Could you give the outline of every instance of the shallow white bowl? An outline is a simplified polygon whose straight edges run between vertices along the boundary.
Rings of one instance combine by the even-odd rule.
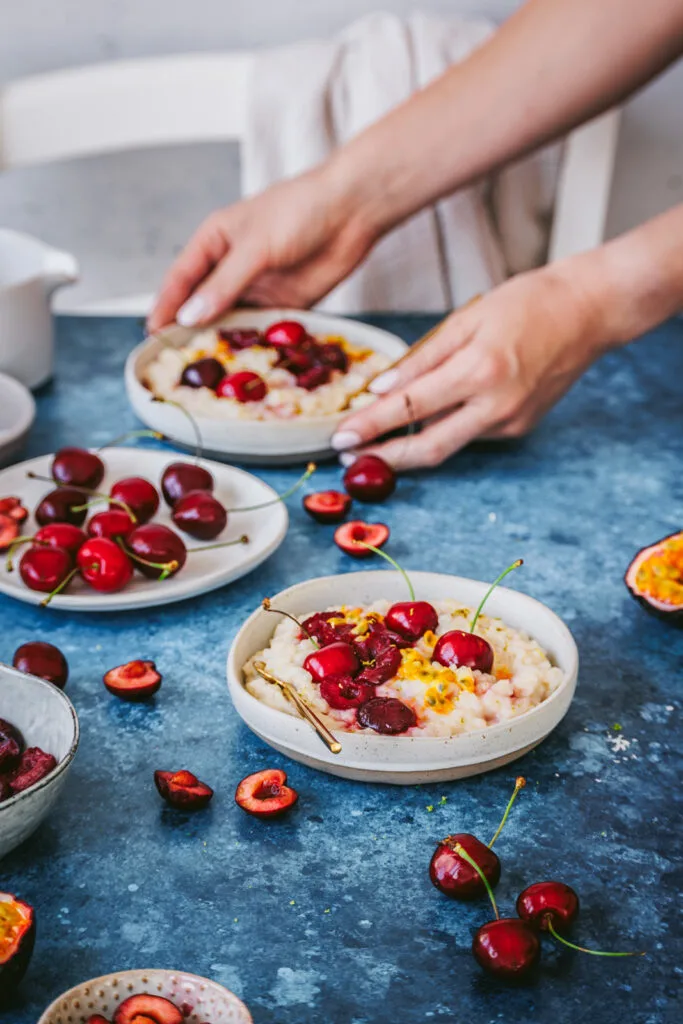
[[[22,383],[7,375],[0,372],[0,465],[10,461],[21,449],[35,418],[35,402],[29,390]]]
[[[31,835],[48,813],[62,790],[78,746],[79,726],[75,709],[65,694],[50,683],[0,663],[0,717],[8,721],[20,730],[28,747],[37,746],[56,757],[58,764],[53,772],[35,785],[0,804],[0,857],[4,856]]]
[[[227,666],[228,684],[233,703],[246,724],[268,744],[297,761],[333,774],[362,781],[409,784],[456,779],[491,770],[522,756],[545,738],[563,718],[571,702],[577,681],[578,653],[574,639],[562,620],[545,605],[516,591],[499,586],[490,597],[486,609],[488,615],[501,617],[507,625],[526,632],[538,641],[564,673],[564,681],[546,701],[519,717],[498,725],[448,738],[384,736],[366,732],[352,733],[335,732],[343,747],[341,754],[333,756],[305,721],[267,706],[251,695],[243,686],[242,665],[259,650],[267,646],[275,628],[274,616],[260,609],[253,613],[238,633],[230,649]],[[397,572],[366,571],[318,578],[291,587],[272,597],[273,605],[297,616],[341,604],[364,605],[383,598],[392,602],[406,599],[405,582]],[[449,597],[473,608],[478,604],[490,584],[454,576],[427,572],[412,572],[411,577],[418,599],[438,601]]]
[[[38,1024],[84,1024],[92,1014],[101,1014],[111,1020],[117,1006],[131,995],[144,994],[158,995],[167,998],[188,1011],[186,1018],[187,1024],[252,1024],[252,1018],[246,1006],[231,992],[215,982],[181,971],[151,969],[119,972],[84,982],[61,995],[47,1008],[39,1019]]]
[[[337,413],[329,416],[300,417],[290,420],[259,421],[237,420],[233,421],[197,416],[197,421],[207,454],[220,458],[263,463],[288,463],[323,458],[333,454],[329,440],[347,413]],[[126,362],[125,380],[128,397],[136,413],[143,422],[183,445],[194,446],[195,440],[191,425],[182,411],[170,405],[154,401],[151,391],[144,384],[147,368],[165,345],[180,347],[187,344],[198,331],[173,325],[163,331],[163,342],[159,337],[151,336],[131,352]],[[314,312],[283,309],[238,309],[218,321],[218,326],[265,328],[278,320],[295,319],[303,323],[311,334],[324,336],[341,335],[353,344],[385,353],[393,362],[407,351],[407,345],[395,335],[367,324]]]

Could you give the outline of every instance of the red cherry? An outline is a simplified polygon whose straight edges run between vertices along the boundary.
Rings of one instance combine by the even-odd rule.
[[[275,347],[291,346],[296,347],[308,338],[307,332],[305,328],[301,323],[294,321],[280,321],[271,325],[265,332],[265,339],[267,343]]]
[[[225,374],[225,370],[221,362],[214,358],[204,358],[191,363],[186,366],[180,378],[180,385],[196,389],[204,386],[214,391]]]
[[[9,781],[10,788],[14,794],[22,792],[33,786],[52,772],[57,766],[57,761],[55,757],[38,747],[32,747],[25,750],[22,754],[18,765],[13,771]]]
[[[538,938],[532,929],[523,921],[518,918],[503,918],[488,923],[479,928],[474,937],[472,948],[475,958],[482,968],[494,975],[506,980],[515,980],[523,978],[531,972],[538,961],[540,950]]]
[[[200,490],[190,492],[176,502],[172,514],[172,521],[177,528],[199,540],[211,540],[218,536],[223,530],[227,524],[228,516],[225,508],[210,492]]]
[[[72,570],[72,558],[68,551],[58,547],[46,546],[31,546],[25,551],[20,561],[19,570],[23,582],[29,589],[44,593],[51,593],[64,583]]]
[[[347,495],[335,490],[329,490],[307,495],[302,500],[303,507],[312,518],[321,523],[338,523],[344,520],[352,504],[352,499]]]
[[[320,346],[319,357],[321,362],[332,370],[337,370],[345,373],[348,369],[349,360],[343,348],[340,344],[333,342],[329,342]]]
[[[202,809],[210,802],[214,794],[213,789],[201,781],[192,773],[186,770],[172,772],[156,770],[154,774],[155,784],[159,793],[165,801],[174,807],[181,810],[194,811]]]
[[[47,494],[38,505],[35,512],[35,517],[39,526],[46,526],[53,523],[66,522],[80,527],[86,519],[87,509],[81,507],[87,503],[90,497],[87,492],[70,487],[60,487]],[[73,511],[78,507],[80,511]]]
[[[569,886],[561,882],[549,881],[534,884],[528,887],[519,895],[516,905],[518,915],[531,926],[547,932],[549,920],[557,932],[565,932],[570,929],[579,912],[579,898],[575,891]]]
[[[87,1019],[86,1024],[110,1024],[110,1021],[106,1018],[99,1014],[93,1014]]]
[[[161,479],[161,488],[165,501],[172,508],[177,501],[191,491],[199,490],[212,492],[214,487],[214,479],[211,473],[203,467],[195,463],[175,462],[166,467]]]
[[[358,681],[374,687],[381,685],[394,677],[400,666],[402,660],[400,650],[392,644],[388,644],[377,653],[369,664],[365,665],[358,677]]]
[[[55,646],[49,643],[41,641],[31,641],[20,646],[15,652],[13,658],[13,666],[22,672],[38,676],[52,683],[60,689],[64,689],[68,679],[68,663],[62,652]]]
[[[149,521],[156,513],[159,507],[159,496],[155,487],[146,479],[139,477],[131,477],[117,481],[110,490],[110,498],[122,503],[130,509],[140,525]]]
[[[137,525],[123,508],[111,508],[93,516],[87,525],[88,536],[93,537],[106,538],[111,540],[126,539]]]
[[[5,785],[7,773],[15,769],[19,762],[21,754],[25,746],[23,737],[17,728],[12,723],[0,718],[0,803],[11,795],[9,784]]]
[[[358,724],[365,728],[369,728],[383,735],[396,735],[404,732],[413,727],[417,724],[417,718],[412,708],[396,698],[374,697],[358,709],[357,718]]]
[[[394,492],[396,485],[396,477],[394,471],[383,459],[375,455],[362,455],[351,464],[346,471],[343,478],[343,483],[346,490],[352,497],[362,502],[379,502],[385,500]]]
[[[438,625],[438,614],[432,605],[425,601],[398,602],[389,608],[384,620],[387,627],[407,639],[414,641],[420,638],[428,631],[434,631]]]
[[[105,467],[98,455],[86,449],[77,447],[64,447],[55,454],[51,467],[51,474],[54,480],[60,484],[96,490],[105,475]]]
[[[162,682],[162,677],[153,661],[134,660],[126,664],[113,668],[106,673],[103,678],[104,685],[113,695],[130,702],[135,702],[147,699],[158,691]]]
[[[278,357],[276,365],[285,369],[297,377],[313,369],[319,362],[321,349],[319,345],[310,339],[307,339],[297,347],[286,346],[278,348]]]
[[[298,386],[306,390],[311,391],[329,382],[330,378],[330,370],[326,367],[321,365],[317,365],[299,375],[297,382]]]
[[[59,547],[67,550],[74,560],[78,551],[87,538],[85,532],[80,528],[69,523],[53,523],[38,530],[35,536],[35,541],[54,547]]]
[[[311,675],[315,681],[321,683],[326,677],[352,676],[356,675],[361,666],[353,647],[349,643],[341,642],[332,643],[313,652],[307,656],[303,666]]]
[[[84,581],[95,590],[102,593],[111,593],[120,591],[129,583],[133,575],[133,569],[130,559],[114,541],[104,538],[92,538],[81,547],[77,556],[77,564]]]
[[[15,496],[9,496],[4,498],[0,499],[0,514],[8,517],[18,523],[24,522],[28,516],[28,510],[22,504],[21,499]]]
[[[153,523],[137,527],[129,537],[127,543],[127,549],[133,553],[136,566],[141,573],[150,578],[157,579],[175,574],[184,566],[187,556],[187,550],[181,538],[169,528],[160,524]]]
[[[385,524],[379,523],[372,524],[357,520],[345,523],[337,528],[334,534],[334,539],[337,544],[345,553],[357,558],[365,558],[371,556],[373,552],[364,545],[368,544],[378,548],[382,547],[389,537],[390,530]]]
[[[262,334],[258,330],[252,329],[219,329],[218,333],[221,340],[227,342],[234,351],[240,351],[263,343],[264,339]]]
[[[375,692],[374,687],[357,679],[354,679],[349,675],[327,677],[320,682],[320,693],[323,699],[327,701],[330,707],[337,710],[348,710],[359,707],[373,697]]]
[[[491,672],[494,660],[494,653],[490,644],[483,638],[475,634],[459,630],[452,630],[442,635],[437,643],[432,656],[432,660],[449,667],[457,667],[464,666],[487,674]]]
[[[293,788],[286,786],[287,776],[284,771],[277,769],[266,769],[250,775],[245,778],[239,783],[235,795],[235,802],[246,812],[257,817],[266,818],[278,816],[289,810],[298,801],[298,794]]]
[[[256,402],[264,399],[268,391],[267,383],[256,373],[249,371],[240,371],[222,378],[217,388],[218,397],[233,399],[241,403]]]
[[[329,619],[343,619],[342,613],[337,611],[315,613],[302,623],[303,632],[312,637],[323,647],[338,641],[353,642],[353,624],[340,624],[332,625]]]
[[[146,994],[132,995],[123,1001],[115,1011],[112,1024],[184,1024],[184,1014],[173,1003],[161,996]]]
[[[486,889],[478,873],[455,849],[457,843],[468,853],[481,869],[493,889],[500,879],[501,865],[496,853],[471,834],[463,833],[449,836],[438,845],[432,857],[429,870],[430,878],[434,886],[447,896],[457,900],[472,900],[486,895]]]
[[[0,513],[0,552],[8,550],[12,546],[14,541],[18,538],[20,531],[20,524],[13,518],[6,514]]]

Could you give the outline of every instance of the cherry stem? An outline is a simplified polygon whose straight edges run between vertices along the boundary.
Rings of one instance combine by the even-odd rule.
[[[155,430],[145,429],[135,429],[127,432],[111,440],[97,449],[98,454],[108,448],[116,446],[128,440],[147,437],[159,440],[165,440],[165,436],[161,433]]]
[[[595,950],[583,947],[573,943],[559,934],[554,927],[552,923],[552,918],[549,913],[545,919],[549,931],[554,938],[565,946],[574,950],[592,955],[612,957],[620,957],[643,956],[647,955],[645,951],[616,952]]]
[[[93,500],[78,506],[71,506],[71,511],[76,512],[87,510],[104,501],[122,508],[129,516],[135,525],[138,521],[131,507],[125,502],[97,492],[91,492],[94,496]]]
[[[475,627],[485,604],[492,592],[509,573],[518,568],[523,564],[523,559],[518,559],[501,573],[490,586],[481,601],[472,620],[470,627],[470,632],[474,633]]]
[[[206,545],[202,547],[192,548],[187,549],[188,553],[199,552],[228,547],[240,544],[245,544],[249,543],[249,537],[245,534],[236,539],[215,544]]]
[[[415,601],[415,592],[412,584],[406,572],[395,559],[382,550],[361,540],[355,540],[354,543],[358,544],[383,558],[393,566],[403,577],[408,587],[411,601]]]
[[[308,465],[304,474],[288,489],[274,499],[256,505],[229,509],[225,510],[229,513],[246,512],[256,511],[272,505],[278,502],[284,502],[292,495],[303,486],[306,482],[316,470],[316,464],[311,462]]]
[[[16,549],[23,544],[34,542],[39,545],[48,543],[46,541],[40,542],[34,537],[18,537],[10,543],[7,554],[5,566],[7,572],[13,572],[14,570],[13,560]]]
[[[195,463],[198,465],[202,456],[203,450],[203,442],[199,426],[194,416],[180,403],[174,400],[162,397],[155,397],[151,400],[158,403],[167,404],[180,410],[189,421],[195,435]]]
[[[177,560],[173,560],[167,563],[156,563],[145,559],[135,553],[124,544],[121,538],[117,538],[117,542],[122,551],[133,561],[148,567],[162,570],[159,581],[163,581],[179,568]]]
[[[493,908],[495,918],[499,920],[500,916],[493,892],[489,882],[481,868],[471,856],[467,852],[460,843],[456,843],[454,849],[457,854],[476,870],[485,887]]]
[[[40,607],[47,607],[53,598],[64,590],[79,570],[77,567],[70,571],[61,583],[45,598],[40,603]]]
[[[498,838],[502,831],[512,807],[520,790],[526,786],[526,781],[524,777],[520,776],[516,778],[514,791],[509,800],[500,823],[492,838],[488,844],[488,848],[492,849],[495,842]]]
[[[270,598],[264,598],[262,602],[262,606],[265,611],[279,614],[287,618],[297,625],[299,628],[308,638],[312,642],[316,648],[320,649],[320,644],[294,615],[283,610],[271,607]]]

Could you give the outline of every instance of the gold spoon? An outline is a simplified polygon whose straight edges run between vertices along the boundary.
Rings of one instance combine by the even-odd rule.
[[[293,703],[302,717],[306,719],[334,755],[342,752],[342,746],[313,710],[300,695],[293,685],[278,678],[270,673],[263,662],[253,662],[254,668],[261,677],[270,683],[278,686],[289,700]]]

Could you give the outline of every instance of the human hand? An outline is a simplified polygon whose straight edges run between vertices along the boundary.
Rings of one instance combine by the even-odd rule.
[[[452,314],[435,335],[394,370],[387,371],[370,386],[372,391],[383,396],[370,406],[347,417],[333,439],[333,445],[344,452],[340,460],[348,465],[360,451],[378,454],[397,469],[435,466],[476,438],[515,438],[526,434],[607,347],[608,332],[598,291],[584,283],[592,277],[583,273],[583,257],[513,278],[475,303]],[[426,424],[421,432],[381,442],[383,436],[416,420]]]

